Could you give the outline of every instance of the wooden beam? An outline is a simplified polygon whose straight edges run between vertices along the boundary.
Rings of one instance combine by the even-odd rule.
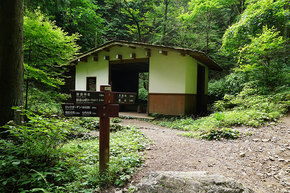
[[[134,46],[129,46],[129,48],[136,49],[136,47]]]
[[[110,60],[110,56],[104,56],[104,60]]]
[[[181,56],[185,56],[187,54],[184,52],[180,52],[180,53]]]
[[[168,53],[167,51],[161,50],[160,49],[159,53],[165,55],[169,54]]]
[[[136,53],[130,53],[130,58],[134,58],[135,60],[136,56]]]
[[[118,60],[114,60],[110,61],[110,64],[126,64],[141,63],[149,63],[149,59],[147,58],[138,58],[136,59],[128,59]]]
[[[98,55],[94,55],[96,56],[93,56],[93,61],[98,61]]]
[[[151,49],[146,49],[146,53],[144,54],[148,57],[151,57]]]
[[[86,62],[88,61],[88,57],[83,57],[79,59],[81,60],[79,61]]]
[[[118,54],[116,55],[116,59],[118,59],[122,60],[122,55]]]

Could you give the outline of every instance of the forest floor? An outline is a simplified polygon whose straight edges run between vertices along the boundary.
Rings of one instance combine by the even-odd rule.
[[[143,134],[154,142],[145,150],[145,164],[133,177],[131,185],[135,185],[148,173],[152,171],[208,171],[212,173],[221,174],[236,180],[246,186],[259,193],[290,192],[290,113],[288,116],[282,119],[278,124],[274,125],[269,124],[258,128],[240,127],[236,128],[242,133],[253,133],[250,135],[242,135],[239,139],[233,140],[210,141],[185,137],[178,135],[184,132],[155,125],[149,122],[133,119],[123,119],[121,123],[123,125],[139,126]]]

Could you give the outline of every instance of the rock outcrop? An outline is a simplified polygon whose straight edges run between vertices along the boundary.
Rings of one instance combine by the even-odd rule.
[[[245,187],[241,184],[232,179],[224,177],[224,176],[216,174],[211,174],[205,171],[189,172],[161,171],[163,172],[152,172],[147,176],[143,178],[141,182],[137,186],[137,192],[144,193],[254,193],[251,189]]]

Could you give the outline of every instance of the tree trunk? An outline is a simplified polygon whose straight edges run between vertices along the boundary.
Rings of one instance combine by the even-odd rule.
[[[169,0],[164,0],[165,9],[164,12],[163,27],[162,40],[162,44],[165,45],[166,45],[165,37],[166,35],[167,19],[168,9]]]
[[[134,15],[130,10],[128,4],[126,0],[124,0],[126,12],[127,11],[131,17],[133,21],[136,25],[138,33],[138,41],[141,42],[142,38],[141,34],[141,30],[138,19],[134,16]]]
[[[15,113],[10,107],[22,105],[23,100],[22,96],[23,88],[23,0],[0,0],[0,24],[1,28],[0,33],[0,93],[0,126],[6,123],[10,120],[15,120],[16,122],[20,122],[20,118],[19,113]]]

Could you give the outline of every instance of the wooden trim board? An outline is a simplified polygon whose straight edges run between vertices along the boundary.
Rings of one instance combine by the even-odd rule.
[[[180,115],[195,114],[196,112],[196,104],[197,106],[196,98],[197,100],[196,94],[187,94],[167,93],[149,93],[148,95],[149,105],[148,103],[149,111],[148,109],[149,114],[155,113],[167,115]]]

